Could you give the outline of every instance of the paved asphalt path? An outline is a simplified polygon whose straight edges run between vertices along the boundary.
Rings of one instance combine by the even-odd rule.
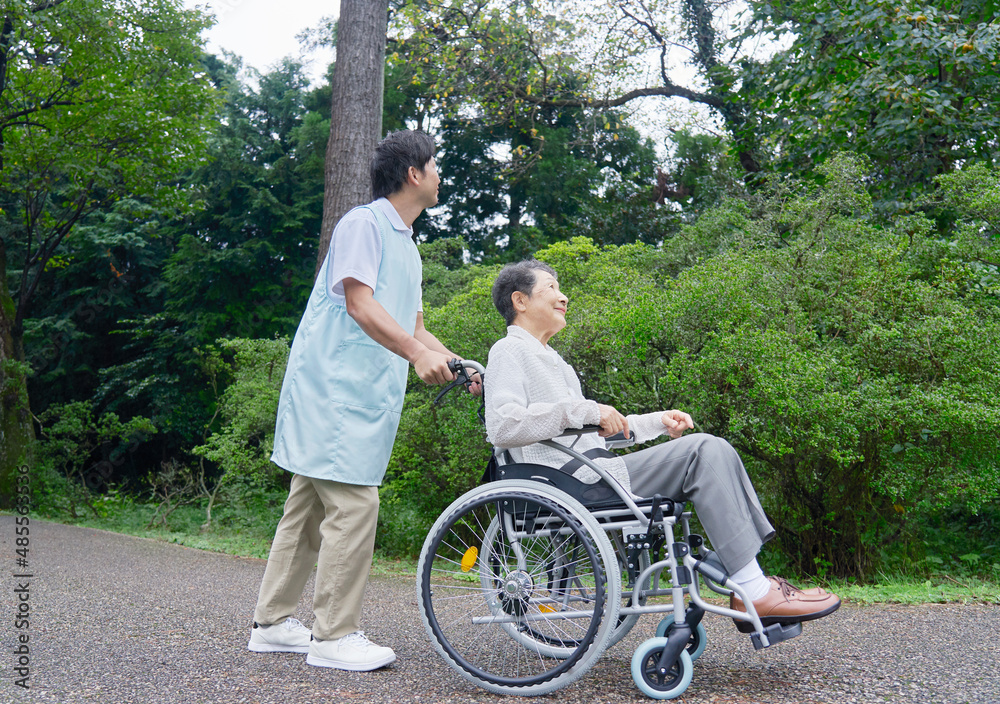
[[[239,558],[100,531],[32,521],[30,539],[29,627],[17,629],[13,618],[19,599],[14,538],[14,518],[0,515],[1,594],[0,599],[0,701],[68,704],[80,702],[137,703],[475,702],[518,702],[518,698],[494,696],[467,683],[449,668],[432,649],[420,621],[411,577],[376,577],[370,582],[363,626],[373,641],[393,647],[400,660],[375,673],[349,673],[307,666],[303,655],[250,653],[246,648],[255,598],[264,567],[263,560]],[[705,619],[710,645],[695,667],[693,682],[679,702],[803,704],[807,703],[894,702],[998,704],[1000,697],[1000,607],[943,605],[918,607],[845,605],[832,617],[807,625],[801,637],[757,653],[729,621],[711,616]],[[656,616],[643,618],[626,640],[613,648],[578,682],[536,702],[649,702],[632,683],[628,665],[634,648],[655,630]],[[14,685],[17,636],[30,635],[30,691]],[[296,614],[311,624],[308,597]]]

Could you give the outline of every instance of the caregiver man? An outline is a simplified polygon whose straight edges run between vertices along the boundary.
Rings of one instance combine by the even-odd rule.
[[[491,347],[486,373],[486,426],[491,443],[508,451],[514,461],[560,467],[568,463],[566,454],[537,443],[588,424],[601,426],[600,433],[582,435],[573,447],[579,452],[606,447],[602,437],[632,431],[639,444],[667,434],[672,441],[623,456],[603,456],[594,461],[633,494],[640,497],[660,496],[691,501],[712,545],[732,579],[747,590],[764,624],[808,621],[825,616],[839,608],[840,598],[821,589],[799,590],[780,577],[765,577],[755,557],[762,545],[775,534],[738,455],[724,439],[701,433],[681,436],[694,426],[690,415],[676,409],[626,417],[612,407],[584,398],[577,374],[547,342],[566,325],[567,296],[560,291],[555,270],[542,262],[528,260],[503,267],[492,289],[494,303],[508,325],[506,336]],[[600,480],[598,474],[585,466],[573,474],[587,484]],[[742,601],[734,596],[731,607],[745,612]]]
[[[306,652],[309,665],[364,672],[388,665],[397,658],[391,648],[374,645],[360,629],[361,608],[372,558],[379,503],[378,488],[386,471],[400,417],[410,362],[423,382],[440,385],[455,378],[447,363],[456,356],[424,328],[421,301],[421,261],[412,237],[412,224],[422,211],[437,204],[439,182],[432,138],[421,132],[405,130],[388,135],[377,147],[370,162],[373,202],[348,212],[336,227],[292,345],[279,400],[272,461],[292,473],[290,490],[271,548],[254,615],[254,623],[248,647],[255,652]],[[317,567],[313,603],[314,622],[311,631],[292,617],[314,563]]]

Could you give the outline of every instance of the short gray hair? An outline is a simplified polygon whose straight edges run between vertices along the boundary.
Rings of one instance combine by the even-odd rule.
[[[557,277],[555,270],[548,265],[535,259],[531,258],[519,262],[508,264],[500,271],[492,287],[492,295],[494,304],[508,326],[512,325],[517,313],[514,307],[511,297],[515,291],[519,291],[530,297],[533,288],[537,280],[536,271],[542,271]]]

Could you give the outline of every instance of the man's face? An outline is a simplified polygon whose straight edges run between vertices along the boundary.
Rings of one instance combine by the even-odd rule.
[[[418,172],[418,176],[420,192],[423,197],[421,200],[425,208],[432,207],[438,203],[438,198],[440,179],[437,170],[435,159],[432,157],[425,165],[422,173]]]

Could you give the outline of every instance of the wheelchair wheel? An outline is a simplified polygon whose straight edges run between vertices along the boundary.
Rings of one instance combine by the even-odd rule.
[[[508,636],[527,648],[536,650],[545,657],[564,659],[571,657],[582,641],[583,634],[561,633],[554,637],[532,623],[513,623],[505,622],[498,624]],[[538,538],[532,545],[532,550],[550,552],[552,556],[546,570],[547,588],[556,590],[560,582],[579,578],[576,573],[578,565],[574,555],[582,548],[577,540],[568,545],[562,546],[547,539]],[[487,529],[480,554],[490,555],[503,550],[503,533],[499,516],[493,519]],[[484,591],[495,590],[497,561],[494,557],[489,563],[481,560],[479,571],[481,586]],[[503,613],[503,601],[491,604],[491,609],[496,613]],[[550,605],[538,607],[548,613],[548,609],[558,610],[566,605]],[[563,589],[561,593],[565,601],[568,596]]]
[[[570,656],[579,643],[571,638],[571,634],[561,634],[559,638],[554,640],[528,626],[520,626],[513,624],[502,624],[503,628],[511,637],[525,645],[535,648],[547,656],[562,659]],[[528,480],[509,480],[506,484],[528,489],[564,503],[575,501],[562,491],[546,484]],[[609,637],[605,649],[609,648],[620,641],[631,629],[638,620],[638,615],[618,616],[616,625]],[[623,586],[628,580],[628,573],[623,561],[624,547],[618,545],[621,539],[612,539],[607,533],[602,531],[615,551]],[[561,558],[563,563],[571,565],[573,561],[558,557],[553,562],[552,578],[559,578],[558,571]],[[487,532],[490,540],[496,535],[499,525],[496,521]],[[631,605],[631,600],[622,586],[622,606]],[[640,557],[641,569],[649,565],[648,553],[642,553]],[[488,588],[488,574],[482,586]],[[568,572],[565,577],[573,577]]]
[[[625,544],[619,535],[611,537],[601,529],[615,553],[621,587],[621,602],[623,607],[632,605],[631,590],[625,587],[629,582]],[[567,643],[563,641],[557,644],[548,643],[543,639],[536,639],[529,629],[512,629],[511,636],[519,640],[533,639],[538,648],[557,658],[567,657],[572,650],[566,647]],[[561,502],[575,501],[560,490],[538,481],[518,479],[503,482],[512,486],[519,486],[551,497]],[[619,616],[604,649],[610,648],[622,640],[631,630],[640,618],[639,614]],[[647,550],[639,554],[639,572],[648,567],[651,561]],[[640,597],[640,605],[644,605],[646,600]],[[648,579],[643,587],[648,588],[649,583]]]
[[[679,659],[665,672],[660,672],[658,665],[660,656],[667,642],[667,638],[652,638],[641,644],[634,653],[631,663],[631,670],[634,682],[643,693],[654,699],[672,699],[681,695],[690,684],[693,673],[693,665],[687,650],[681,650]]]
[[[690,655],[692,662],[696,661],[704,652],[707,646],[707,634],[703,624],[699,623],[691,633],[686,650]],[[656,637],[666,637],[672,629],[674,622],[674,618],[673,614],[669,614],[660,621],[656,630]]]
[[[615,623],[620,602],[620,588],[613,548],[595,520],[576,501],[555,489],[536,491],[517,483],[497,482],[467,492],[441,515],[427,536],[418,567],[418,601],[425,626],[436,649],[455,670],[472,682],[493,692],[526,695],[546,694],[579,678],[604,650]]]

